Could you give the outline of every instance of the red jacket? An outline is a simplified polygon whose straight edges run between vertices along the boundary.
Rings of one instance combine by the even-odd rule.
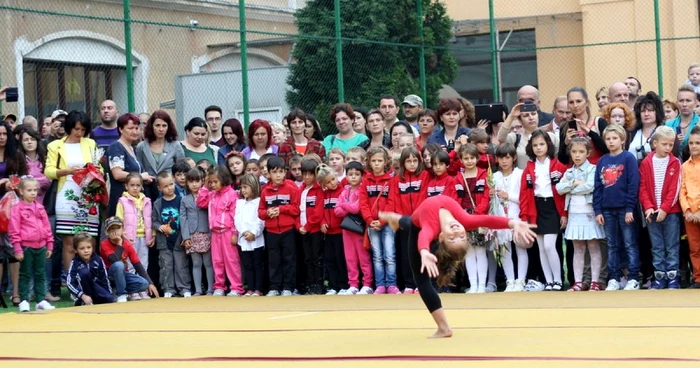
[[[366,172],[359,188],[360,190],[360,201],[361,214],[368,226],[373,221],[378,219],[378,213],[380,209],[384,209],[387,205],[389,195],[391,175],[387,172],[381,175],[377,176],[370,172]]]
[[[669,154],[669,160],[664,177],[664,181],[662,190],[661,209],[667,213],[681,213],[681,208],[679,200],[681,176],[681,165],[680,160],[671,154]],[[640,164],[639,171],[640,178],[639,197],[643,211],[650,209],[658,210],[656,201],[653,159],[655,152],[651,152]]]
[[[431,175],[430,176],[427,183],[426,190],[426,196],[429,197],[436,196],[442,194],[447,191],[447,195],[451,193],[456,194],[455,190],[450,190],[450,188],[454,188],[455,183],[455,177],[450,175],[446,172],[439,176]]]
[[[321,222],[324,216],[323,191],[318,182],[314,181],[306,196],[306,223],[304,227],[308,233],[315,233],[320,231]],[[302,183],[302,187],[298,190],[296,202],[301,206],[301,202],[303,191],[308,187]],[[300,215],[296,216],[295,226],[297,230],[302,227]],[[301,208],[298,213],[301,214]]]
[[[537,220],[537,210],[535,204],[534,188],[535,178],[535,161],[528,161],[527,165],[523,172],[521,179],[520,196],[520,219],[531,224],[536,224]],[[561,179],[566,171],[567,167],[555,158],[550,158],[550,176],[551,184],[555,205],[560,216],[564,217],[568,215],[565,209],[565,196],[558,193],[556,189],[556,185]]]
[[[427,184],[429,177],[428,171],[424,170],[419,175],[405,171],[403,180],[398,174],[390,181],[390,193],[387,206],[387,211],[394,212],[404,215],[411,215],[418,206],[427,196]]]
[[[280,186],[276,186],[271,183],[266,184],[263,188],[261,194],[261,198],[258,213],[259,218],[264,221],[266,230],[271,233],[280,234],[293,229],[294,228],[295,220],[300,214],[299,197],[297,193],[299,190],[294,182],[286,179]],[[279,207],[280,213],[276,218],[271,218],[267,216],[267,209]]]
[[[339,185],[335,190],[324,190],[324,195],[323,206],[324,210],[323,219],[320,224],[329,226],[326,234],[341,234],[341,230],[340,225],[344,217],[341,217],[334,214],[335,208],[338,202],[338,198],[342,192],[344,187]]]
[[[490,191],[487,181],[487,171],[481,168],[477,168],[476,182],[474,190],[471,194],[474,201],[475,208],[473,214],[487,214],[489,209]],[[456,199],[458,203],[461,203],[462,199],[468,195],[467,186],[462,173],[460,173],[455,177],[454,184],[449,191],[447,189],[443,194],[450,196]]]
[[[495,164],[495,161],[494,156],[488,153],[483,153],[485,154],[480,154],[479,159],[477,162],[476,166],[480,168],[487,169],[490,167],[494,168]]]

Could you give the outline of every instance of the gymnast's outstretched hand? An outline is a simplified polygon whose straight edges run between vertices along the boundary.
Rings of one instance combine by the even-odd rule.
[[[399,222],[402,216],[397,213],[391,212],[386,212],[380,211],[379,214],[379,219],[384,221],[390,226],[393,231],[398,231],[399,227]]]
[[[534,224],[528,224],[527,222],[516,220],[510,220],[509,223],[513,229],[513,233],[514,239],[516,243],[525,244],[531,244],[536,239],[536,234],[531,230],[538,226]]]
[[[439,271],[437,265],[437,257],[428,250],[423,248],[420,253],[421,255],[421,266],[420,273],[426,272],[430,278],[435,278],[439,275]]]

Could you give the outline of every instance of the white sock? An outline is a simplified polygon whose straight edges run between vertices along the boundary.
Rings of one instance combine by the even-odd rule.
[[[518,266],[518,279],[524,281],[525,281],[527,273],[529,262],[528,254],[526,249],[515,246],[513,242],[510,246],[514,246],[516,251]]]
[[[493,251],[486,250],[486,254],[488,261],[488,284],[496,284],[496,277],[498,269],[498,264]]]
[[[544,242],[547,258],[554,282],[562,283],[561,270],[561,266],[558,254],[556,248],[556,244],[557,234],[545,234],[544,237]]]
[[[475,247],[477,271],[478,280],[478,284],[479,288],[485,288],[486,284],[488,269],[488,261],[486,253],[486,247],[482,246],[478,246],[480,247]]]
[[[465,259],[465,264],[471,288],[478,288],[477,281],[477,262],[475,248],[477,248],[473,246],[469,246],[467,252]]]
[[[545,236],[547,235],[542,235],[538,234],[537,237],[538,248],[539,252],[541,265],[543,272],[545,276],[546,283],[553,283],[553,278],[552,271],[547,256],[545,242]]]
[[[512,259],[512,249],[510,249],[514,246],[512,243],[506,245],[506,249],[505,253],[501,259],[501,263],[506,276],[507,280],[514,280],[514,265]],[[495,270],[494,272],[494,278],[495,276]]]

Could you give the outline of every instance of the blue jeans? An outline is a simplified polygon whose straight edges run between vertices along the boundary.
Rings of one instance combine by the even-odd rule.
[[[148,281],[139,275],[130,273],[125,271],[125,267],[123,262],[119,261],[112,264],[108,271],[109,277],[114,281],[116,289],[117,296],[145,291],[149,285]]]
[[[671,271],[675,271],[679,269],[680,226],[680,215],[677,213],[671,213],[666,216],[664,221],[659,223],[654,220],[648,223],[648,229],[651,242],[653,259],[652,261],[655,271],[661,271],[666,272]]]
[[[372,258],[375,276],[375,281],[376,287],[383,286],[387,287],[392,286],[396,286],[396,280],[395,243],[395,232],[389,226],[385,225],[380,231],[369,230],[369,235],[372,251]]]
[[[625,223],[625,217],[626,211],[623,209],[615,209],[613,210],[604,210],[603,215],[605,223],[604,227],[608,241],[608,256],[609,278],[619,281],[621,272],[620,261],[620,249],[624,249],[625,254],[628,261],[628,279],[638,281],[639,277],[640,265],[639,253],[636,236],[636,225]],[[619,231],[621,238],[617,235]]]

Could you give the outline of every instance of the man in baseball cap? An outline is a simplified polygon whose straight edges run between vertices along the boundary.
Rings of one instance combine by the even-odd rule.
[[[48,144],[54,140],[62,138],[65,134],[64,123],[67,116],[67,112],[59,109],[54,111],[51,116],[51,128],[49,136],[46,139]]]
[[[418,118],[418,114],[423,110],[423,100],[419,96],[415,95],[406,95],[402,103],[402,107],[405,119],[410,125],[417,129],[418,127],[417,122]]]

